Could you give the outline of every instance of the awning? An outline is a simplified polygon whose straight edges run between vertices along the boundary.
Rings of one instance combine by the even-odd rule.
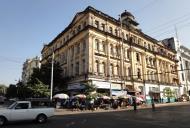
[[[149,93],[164,93],[161,91],[149,91]]]

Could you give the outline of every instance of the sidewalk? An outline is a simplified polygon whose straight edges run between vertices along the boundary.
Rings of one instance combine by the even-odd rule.
[[[87,110],[79,111],[81,110],[75,111],[70,110],[72,109],[55,109],[55,115],[69,115],[74,114],[89,113],[96,113],[105,112],[109,112],[120,111],[133,110],[133,106],[128,106],[130,107],[124,108],[113,109],[111,108],[107,110],[103,109],[94,110],[96,111]],[[167,103],[159,104],[155,104],[155,108],[160,107],[174,106],[189,105],[190,105],[190,102],[176,102],[172,103]],[[140,109],[149,109],[153,107],[150,105],[143,105],[141,106],[137,106],[137,110]]]

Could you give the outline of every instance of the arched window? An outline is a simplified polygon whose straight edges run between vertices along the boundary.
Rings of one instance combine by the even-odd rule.
[[[150,76],[149,71],[148,70],[147,72],[147,76],[146,74],[147,78],[148,82],[150,79],[149,75]]]
[[[97,59],[95,62],[95,72],[98,73],[99,73],[99,63]]]
[[[95,41],[95,48],[98,52],[99,50],[99,40],[97,38]]]
[[[154,80],[154,72],[152,70],[151,75],[151,80]]]
[[[149,64],[152,65],[152,58],[150,56],[149,60]]]
[[[147,55],[146,60],[146,64],[149,65],[149,60]]]
[[[141,71],[139,67],[137,70],[137,75],[138,79],[141,79]]]
[[[109,27],[109,31],[112,35],[113,31],[112,27]]]
[[[131,77],[131,69],[132,68],[128,67],[128,72],[127,76],[128,76],[130,80]]]
[[[116,55],[119,56],[119,46],[116,46]]]
[[[105,74],[106,74],[106,66],[104,61],[102,64],[102,73]]]
[[[153,59],[153,64],[154,68],[156,65],[156,61],[157,60]]]
[[[106,52],[106,45],[104,41],[102,41],[102,51],[105,52]]]
[[[114,55],[113,45],[111,43],[110,48],[110,54],[113,55]]]
[[[136,61],[139,62],[140,62],[140,57],[139,53],[136,53]]]
[[[127,49],[127,58],[130,59],[130,49]]]
[[[120,72],[119,65],[116,66],[116,70],[118,77],[120,74]]]
[[[110,64],[110,76],[113,76],[114,74],[114,68],[113,64]]]
[[[119,30],[115,29],[115,35],[118,36],[118,31]]]

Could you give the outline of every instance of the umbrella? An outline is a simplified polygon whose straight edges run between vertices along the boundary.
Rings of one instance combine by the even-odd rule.
[[[119,96],[119,98],[126,99],[131,98],[131,95],[121,95],[123,96]]]
[[[69,97],[67,94],[61,93],[62,94],[57,94],[53,96],[53,98],[66,99],[70,98]]]
[[[86,95],[82,94],[77,94],[79,95],[75,95],[75,98],[86,98]]]
[[[117,96],[113,96],[110,98],[114,99],[118,99],[118,97]]]
[[[111,98],[107,96],[103,96],[100,98],[105,99],[111,99]]]
[[[136,97],[136,99],[142,102],[145,101],[140,97]]]

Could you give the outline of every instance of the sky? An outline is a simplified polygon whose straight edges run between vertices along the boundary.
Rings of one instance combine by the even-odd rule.
[[[190,36],[189,38],[190,30],[190,0],[1,0],[0,3],[0,84],[8,85],[17,83],[20,78],[21,80],[22,68],[23,64],[26,60],[26,59],[41,55],[41,49],[43,48],[43,44],[51,42],[61,31],[63,31],[72,20],[77,12],[83,11],[87,6],[91,6],[117,19],[121,13],[125,10],[131,12],[139,23],[139,28],[141,28],[143,32],[156,39],[160,40],[174,36],[176,37],[176,33],[175,28],[176,27],[178,37],[181,43],[186,47],[190,48]]]

